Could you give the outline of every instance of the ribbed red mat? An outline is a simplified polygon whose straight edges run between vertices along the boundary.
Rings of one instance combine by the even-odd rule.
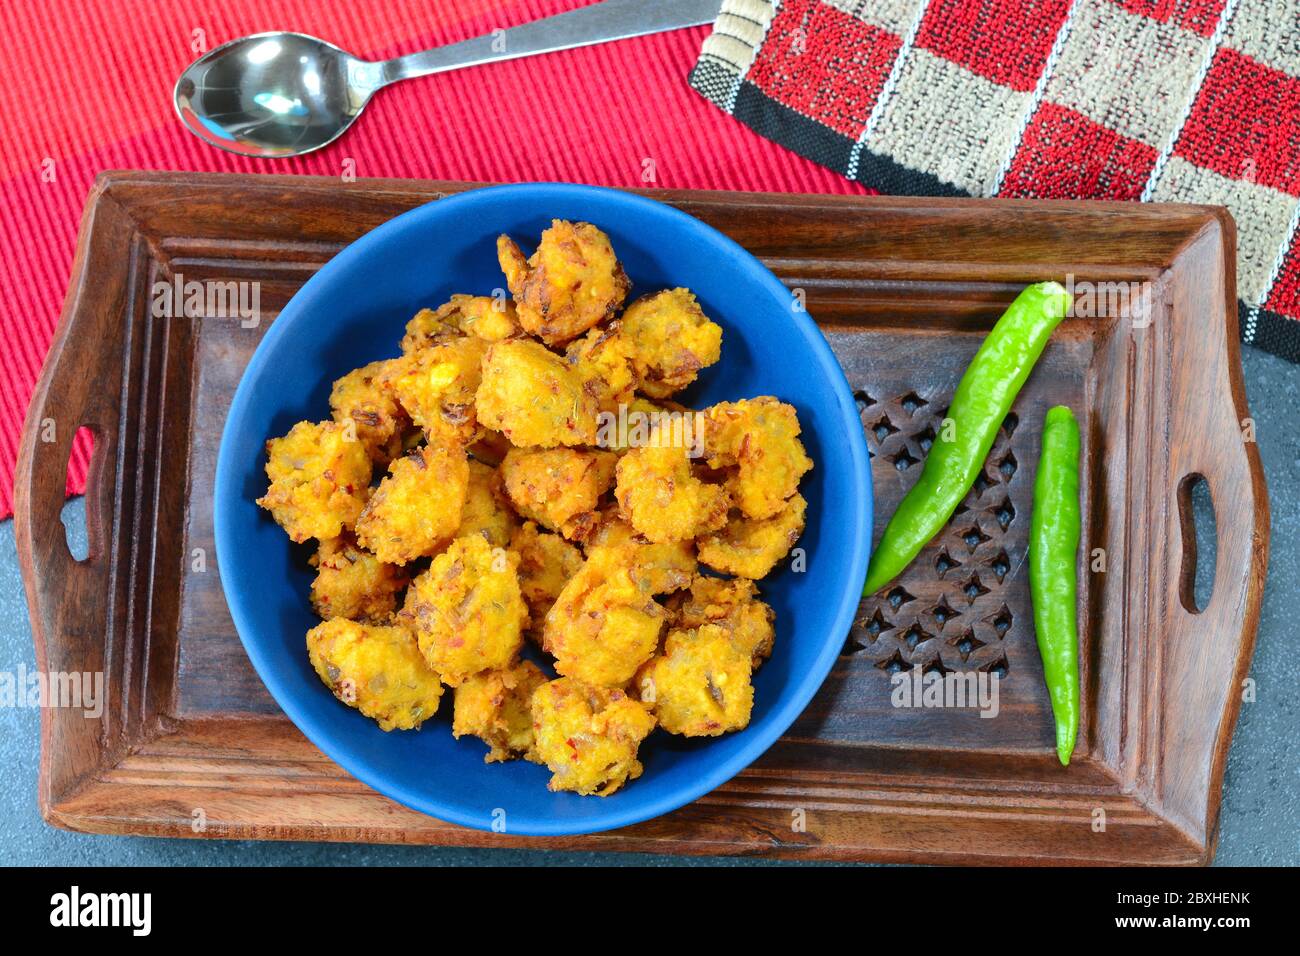
[[[0,288],[5,306],[0,316],[0,518],[13,513],[13,472],[25,410],[55,329],[67,283],[82,205],[95,174],[108,167],[337,175],[351,158],[359,176],[491,181],[565,180],[615,186],[642,186],[646,160],[652,160],[657,187],[857,193],[869,191],[764,139],[693,93],[686,81],[708,30],[704,27],[430,77],[387,90],[370,106],[358,127],[332,147],[298,160],[254,162],[200,144],[175,121],[169,95],[178,72],[201,50],[251,32],[286,28],[311,33],[371,59],[400,55],[584,5],[583,0],[389,0],[381,4],[279,0],[224,0],[210,9],[182,0],[118,0],[110,5],[73,0],[0,4],[0,27],[8,47],[0,63],[0,87],[7,91],[0,150]],[[83,490],[89,449],[78,443],[69,465],[68,493]]]

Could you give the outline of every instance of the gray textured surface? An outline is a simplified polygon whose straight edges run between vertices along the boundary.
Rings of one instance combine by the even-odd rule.
[[[1294,689],[1300,685],[1300,656],[1294,648],[1295,623],[1300,617],[1300,414],[1300,367],[1248,348],[1244,360],[1251,411],[1255,419],[1272,502],[1272,544],[1268,584],[1252,673],[1257,685],[1256,701],[1244,704],[1227,766],[1217,865],[1300,865],[1300,707]],[[78,835],[45,826],[35,807],[39,715],[35,710],[0,708],[0,862],[7,864],[122,865],[456,864],[599,865],[747,865],[756,861],[716,858],[706,859],[526,851],[148,839]],[[29,669],[35,666],[26,609],[15,554],[12,521],[0,523],[0,669],[14,671],[23,661]],[[79,499],[68,505],[64,515],[72,537],[84,539],[83,509]]]

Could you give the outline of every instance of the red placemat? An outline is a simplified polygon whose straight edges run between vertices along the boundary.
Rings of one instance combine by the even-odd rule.
[[[4,134],[0,141],[0,284],[5,307],[0,316],[0,517],[11,515],[14,465],[23,418],[57,321],[67,283],[82,204],[95,174],[108,167],[341,175],[350,159],[358,176],[493,181],[564,180],[606,185],[845,193],[870,191],[751,132],[692,92],[686,80],[709,28],[703,27],[445,74],[405,83],[381,93],[354,130],[333,146],[297,160],[257,162],[202,145],[176,122],[170,98],[175,77],[197,53],[234,37],[265,30],[290,29],[318,35],[367,58],[384,58],[466,38],[583,5],[583,0],[387,0],[383,3],[230,0],[206,5],[178,0],[44,0],[0,4],[0,27],[8,46],[0,64],[0,86],[6,90]],[[69,494],[83,490],[89,445],[78,441],[69,464]]]

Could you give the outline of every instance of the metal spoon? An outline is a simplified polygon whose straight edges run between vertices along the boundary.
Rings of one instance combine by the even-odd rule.
[[[173,94],[180,120],[191,132],[209,144],[242,155],[270,158],[297,156],[326,146],[347,131],[377,90],[396,81],[472,66],[713,22],[723,0],[605,0],[600,3],[457,43],[381,62],[364,61],[323,40],[292,32],[264,33],[233,40],[206,53],[181,73]]]

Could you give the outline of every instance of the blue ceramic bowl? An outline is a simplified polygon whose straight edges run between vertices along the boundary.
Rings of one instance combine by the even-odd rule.
[[[709,226],[664,204],[612,190],[563,184],[530,184],[479,189],[422,206],[377,228],[344,250],[305,284],[269,329],[241,378],[223,434],[216,476],[214,518],[220,575],[233,619],[251,661],[275,700],[309,739],[354,776],[403,805],[459,825],[526,835],[578,834],[626,826],[673,810],[718,787],[761,755],[793,722],[820,687],[850,630],[868,560],[872,523],[872,497],[866,445],[854,397],[824,337],[784,286],[750,254]],[[524,761],[486,765],[481,741],[450,736],[451,694],[421,732],[382,732],[373,721],[336,701],[309,666],[303,635],[317,623],[307,600],[312,576],[304,546],[295,546],[254,500],[266,490],[264,442],[300,421],[325,419],[331,382],[356,366],[396,354],[405,322],[421,307],[436,306],[456,292],[487,294],[504,284],[495,257],[495,238],[502,232],[533,243],[552,218],[590,221],[607,232],[633,284],[632,296],[676,285],[693,289],[706,313],[723,327],[723,356],[684,396],[690,406],[770,394],[796,406],[807,451],[816,463],[801,487],[809,503],[807,528],[799,544],[806,554],[806,571],[782,567],[760,585],[776,614],[776,651],[755,676],[756,702],[748,729],[718,738],[688,740],[656,732],[641,747],[644,775],[607,799],[547,791],[547,769]]]

